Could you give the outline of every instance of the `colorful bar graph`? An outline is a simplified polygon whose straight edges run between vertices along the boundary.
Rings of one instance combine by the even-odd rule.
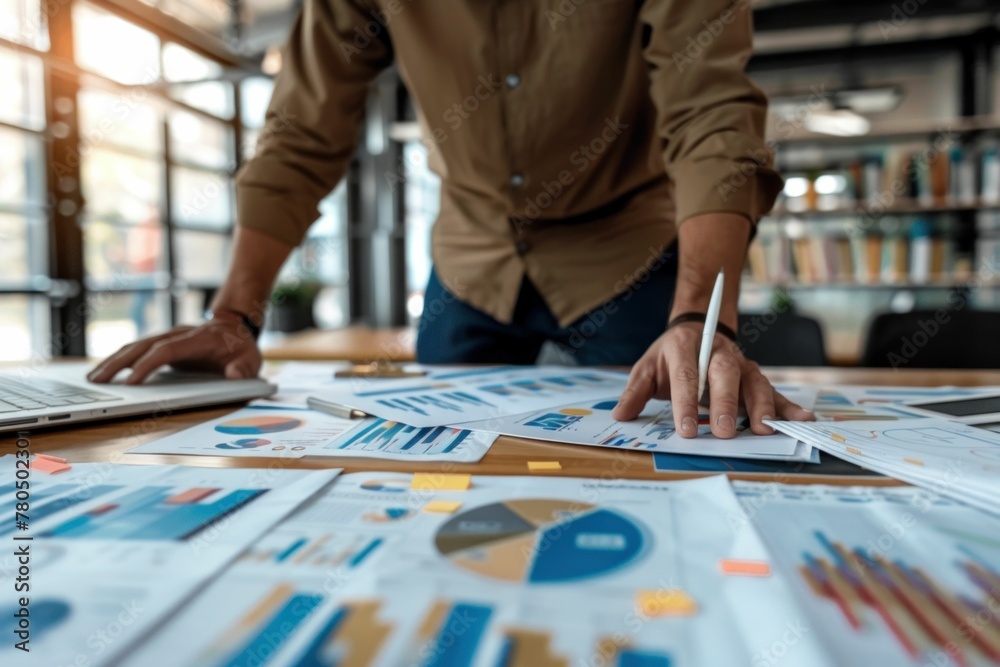
[[[358,667],[374,665],[376,656],[391,636],[394,628],[379,618],[381,602],[377,600],[362,600],[349,603],[336,609],[314,636],[302,656],[294,663],[294,667]]]
[[[994,616],[982,623],[968,623],[985,604],[948,590],[920,568],[909,565],[902,560],[890,561],[879,555],[869,555],[861,548],[852,549],[830,538],[821,531],[814,531],[814,535],[822,550],[820,554],[804,553],[799,571],[815,594],[835,604],[850,627],[859,633],[872,630],[864,610],[873,611],[906,654],[915,659],[931,650],[947,652],[960,664],[967,664],[969,656],[979,654],[992,661],[1000,661],[1000,624]],[[959,550],[969,558],[956,564],[988,601],[1000,591],[1000,576],[967,548],[960,546]]]
[[[225,662],[219,663],[219,667],[245,667],[249,665],[264,667],[299,627],[312,613],[323,600],[322,595],[295,593],[285,603]]]
[[[82,503],[118,490],[124,487],[112,485],[101,485],[90,487],[80,487],[72,485],[61,485],[52,488],[44,497],[51,497],[56,495],[56,489],[60,489],[70,492],[43,504],[32,506],[30,515],[32,523],[35,524],[57,513]],[[4,527],[0,528],[0,536],[15,531],[13,505],[11,511],[7,514],[10,518]],[[33,503],[37,503],[39,499],[36,494],[33,498]]]
[[[231,491],[214,502],[202,503],[191,501],[195,496],[208,497],[219,490],[214,488],[210,494],[204,489],[189,489],[176,494],[171,487],[143,487],[117,499],[114,508],[106,508],[100,513],[88,512],[75,516],[43,534],[43,537],[140,540],[186,540],[217,520],[252,501],[266,492],[266,490],[240,489]],[[187,502],[168,502],[179,497],[185,498]]]

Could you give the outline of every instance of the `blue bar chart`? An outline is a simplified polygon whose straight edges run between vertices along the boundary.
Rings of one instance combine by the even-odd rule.
[[[65,539],[79,538],[100,539],[174,541],[188,539],[214,522],[249,503],[263,494],[266,490],[236,489],[225,492],[221,489],[177,489],[165,486],[151,486],[139,488],[108,503],[74,516],[46,532],[41,536]],[[224,493],[217,500],[212,498]]]

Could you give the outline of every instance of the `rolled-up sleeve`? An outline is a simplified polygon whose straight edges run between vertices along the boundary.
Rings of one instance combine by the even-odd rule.
[[[752,52],[752,20],[749,0],[646,0],[639,15],[648,35],[643,52],[650,67],[651,93],[657,112],[657,138],[661,143],[666,169],[675,186],[678,223],[708,212],[730,212],[745,215],[754,222],[771,208],[783,182],[773,166],[773,155],[763,139],[767,108],[767,98],[745,75],[745,66]]]
[[[277,78],[255,155],[241,170],[236,180],[238,225],[262,232],[291,245],[299,244],[318,215],[317,203],[331,191],[344,174],[352,158],[364,116],[369,87],[376,76],[392,62],[392,48],[384,26],[378,21],[378,14],[354,0],[305,0],[284,52],[282,69]]]

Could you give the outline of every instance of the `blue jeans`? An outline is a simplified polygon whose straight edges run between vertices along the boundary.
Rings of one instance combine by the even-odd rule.
[[[644,281],[641,277],[634,285],[566,327],[561,327],[541,296],[527,277],[523,279],[512,323],[504,324],[463,302],[446,290],[433,270],[425,293],[425,311],[418,326],[417,358],[420,363],[439,364],[484,363],[533,365],[545,341],[552,341],[575,358],[580,365],[632,365],[665,330],[676,284],[677,254],[675,246],[666,251]],[[427,312],[426,304],[434,304],[434,312]]]

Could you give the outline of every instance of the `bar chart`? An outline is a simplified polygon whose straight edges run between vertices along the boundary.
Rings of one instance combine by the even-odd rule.
[[[394,630],[393,625],[382,620],[379,615],[382,605],[380,600],[357,600],[340,605],[328,618],[295,663],[295,667],[338,667],[350,665],[365,666],[377,664],[375,660]]]
[[[376,552],[383,543],[383,538],[358,534],[326,532],[317,532],[308,534],[304,531],[297,531],[290,529],[282,529],[271,533],[255,545],[240,559],[244,562],[261,563],[286,567],[325,568],[345,567],[351,569],[358,567]]]
[[[934,651],[952,654],[961,665],[973,655],[1000,662],[1000,623],[994,615],[987,615],[984,622],[972,622],[980,611],[995,603],[995,596],[1000,590],[1000,573],[968,547],[960,547],[966,557],[956,563],[972,585],[981,592],[978,600],[961,591],[955,590],[928,574],[927,570],[900,559],[890,561],[881,555],[869,555],[863,546],[848,546],[831,538],[821,530],[814,533],[818,550],[804,552],[799,570],[815,595],[835,604],[846,622],[857,632],[871,631],[877,622],[892,635],[906,654],[915,659]]]
[[[752,484],[739,482],[734,486],[745,507],[753,510],[752,521],[796,593],[836,664],[937,664],[951,667],[1000,663],[1000,618],[993,611],[1000,603],[1000,521],[970,507],[915,488],[833,487]]]
[[[375,418],[368,424],[352,431],[323,447],[323,449],[349,451],[357,453],[369,451],[383,451],[403,452],[415,454],[444,454],[451,453],[470,437],[471,433],[465,430],[442,426],[430,427],[416,427],[393,421]]]
[[[139,540],[173,541],[189,539],[214,522],[250,503],[267,492],[260,489],[235,489],[227,491],[220,488],[198,487],[181,489],[165,486],[138,487],[131,492],[69,518],[40,536],[64,539]]]
[[[276,584],[232,624],[209,646],[204,650],[198,661],[198,665],[212,665],[216,667],[234,667],[248,665],[265,665],[268,661],[313,613],[324,599],[322,595],[309,590],[301,589],[293,583],[283,582]]]

